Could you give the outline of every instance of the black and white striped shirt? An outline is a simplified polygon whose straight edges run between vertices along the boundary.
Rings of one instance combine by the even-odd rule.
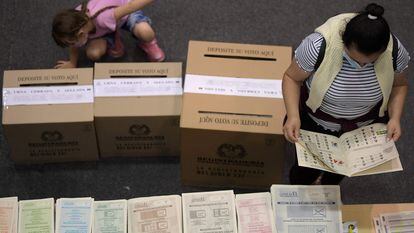
[[[351,120],[366,114],[382,99],[382,93],[374,69],[374,64],[370,63],[360,69],[353,68],[347,59],[343,58],[343,64],[341,69],[328,90],[324,97],[320,110],[336,118],[341,118]],[[315,72],[314,67],[318,57],[322,42],[324,39],[322,35],[318,33],[313,33],[305,38],[295,52],[295,57],[296,61],[301,68],[308,72]],[[397,38],[398,45],[397,68],[395,72],[399,73],[404,71],[408,66],[410,59],[409,55],[407,51]],[[311,118],[318,124],[332,131],[340,131],[340,125],[335,123],[322,120],[310,115]],[[313,74],[304,82],[310,91]],[[363,122],[358,122],[359,127],[370,124],[373,120]]]

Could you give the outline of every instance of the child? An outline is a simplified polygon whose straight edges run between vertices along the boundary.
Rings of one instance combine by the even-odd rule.
[[[150,61],[163,61],[165,58],[164,52],[158,46],[154,31],[150,25],[151,21],[140,9],[141,9],[153,0],[91,0],[74,9],[64,10],[57,14],[53,20],[52,37],[59,46],[70,48],[70,61],[58,61],[55,68],[72,68],[77,67],[78,49],[86,44],[86,54],[88,58],[94,61],[98,60],[107,53],[113,57],[121,57],[124,53],[124,47],[121,41],[119,29],[122,28],[131,32],[134,37],[140,40],[139,47],[145,51]]]

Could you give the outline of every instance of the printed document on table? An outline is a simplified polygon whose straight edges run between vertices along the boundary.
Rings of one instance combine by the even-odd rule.
[[[18,210],[18,198],[16,197],[8,197],[6,198],[0,198],[0,233],[17,233]]]
[[[339,186],[328,185],[324,186],[279,185],[272,185],[271,190],[273,209],[276,221],[276,228],[278,233],[323,233],[342,232],[342,222],[340,190]]]
[[[165,196],[158,196],[137,198],[128,200],[128,223],[129,233],[182,233],[182,222],[181,201],[181,197],[178,195],[167,195]]]
[[[276,229],[272,207],[271,196],[269,192],[265,192],[261,193],[237,194],[236,197],[236,208],[238,224],[238,233],[276,233]]]
[[[414,232],[414,211],[409,211],[405,212],[389,213],[380,214],[380,219],[382,228],[384,231],[384,233],[405,233]]]
[[[18,233],[31,233],[35,232],[50,233],[54,233],[54,200],[55,199],[51,198],[44,199],[30,200],[19,201],[19,216]]]
[[[300,166],[308,167],[350,176],[365,172],[369,174],[368,170],[373,169],[399,157],[394,141],[386,139],[387,134],[386,125],[378,123],[359,128],[353,131],[345,133],[339,138],[330,135],[303,130],[300,131],[300,138],[296,145],[298,160]],[[379,173],[377,171],[372,173]]]
[[[184,233],[237,233],[236,215],[235,208],[234,192],[230,190],[228,191],[202,192],[196,193],[186,193],[182,194],[183,211]]]
[[[93,206],[94,206],[92,233],[127,233],[127,200],[111,200],[109,201],[95,201]]]
[[[62,198],[57,200],[56,205],[56,233],[90,233],[92,228],[93,216],[93,205],[94,199],[89,197],[85,198]]]

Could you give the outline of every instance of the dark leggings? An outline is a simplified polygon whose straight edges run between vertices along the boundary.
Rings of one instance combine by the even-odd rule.
[[[298,165],[297,157],[295,152],[295,163],[291,168],[289,176],[291,184],[295,184],[310,185],[322,174],[321,185],[338,185],[345,176],[333,173],[310,168],[302,167]],[[318,125],[314,120],[309,117],[308,113],[304,112],[301,115],[301,129],[316,132],[332,135],[338,137],[344,132],[334,132],[329,130],[325,130],[322,126]],[[373,123],[382,123],[386,124],[389,119],[387,113],[386,116],[381,118],[376,119]]]

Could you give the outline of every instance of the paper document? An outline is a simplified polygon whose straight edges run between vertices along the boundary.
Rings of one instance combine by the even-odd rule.
[[[18,210],[18,198],[16,197],[8,197],[6,198],[0,198],[0,233],[17,233]]]
[[[54,233],[54,198],[49,198],[47,199],[29,200],[19,201],[19,216],[18,233],[32,233],[36,232],[47,233]]]
[[[169,195],[167,196],[160,196],[137,198],[128,200],[128,205],[129,233],[182,233],[182,222],[181,199],[180,195]]]
[[[342,222],[340,190],[339,186],[307,186],[285,185],[272,185],[271,190],[273,209],[276,221],[277,233],[323,233],[342,232]]]
[[[348,176],[352,176],[365,171],[369,174],[368,170],[376,167],[394,159],[400,158],[393,140],[387,141],[386,139],[387,133],[385,124],[378,123],[359,128],[353,131],[345,133],[339,138],[329,135],[304,130],[300,130],[300,138],[298,143],[295,143],[297,152],[298,162],[300,166],[314,168]],[[377,170],[372,173],[379,173]]]
[[[380,216],[380,220],[383,231],[383,233],[409,233],[414,232],[414,211],[411,211],[407,212],[389,213],[381,214]]]
[[[93,220],[94,218],[92,229],[92,233],[127,233],[127,200],[112,200],[110,201],[95,201],[93,207],[94,205]]]
[[[94,199],[89,197],[85,198],[62,198],[57,200],[56,205],[56,233],[90,233],[92,228],[93,216],[93,205]]]
[[[271,196],[269,192],[263,193],[240,194],[236,195],[236,208],[238,223],[238,233],[276,233],[276,228],[272,209]]]
[[[197,193],[186,193],[182,194],[183,212],[184,233],[237,233],[236,216],[233,190],[230,191],[203,192]]]

